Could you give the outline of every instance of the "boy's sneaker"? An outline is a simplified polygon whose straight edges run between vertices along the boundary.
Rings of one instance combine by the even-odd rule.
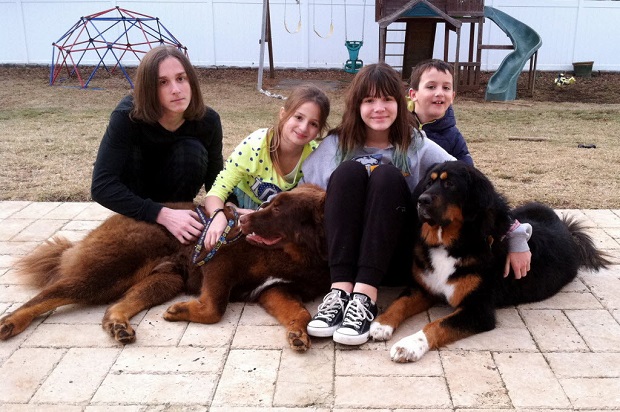
[[[318,313],[314,316],[307,326],[307,330],[309,335],[317,337],[328,337],[332,336],[335,330],[339,327],[343,320],[344,311],[350,298],[348,293],[339,289],[332,289],[324,298],[322,303],[318,306]]]
[[[340,327],[333,333],[333,341],[347,345],[360,345],[368,341],[370,325],[374,319],[378,311],[377,307],[366,294],[354,293],[346,308],[343,321]]]

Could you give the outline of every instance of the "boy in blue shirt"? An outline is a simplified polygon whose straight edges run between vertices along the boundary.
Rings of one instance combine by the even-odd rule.
[[[410,79],[409,97],[413,106],[412,111],[420,123],[420,129],[424,131],[428,137],[457,159],[473,165],[473,161],[464,138],[456,126],[456,121],[452,107],[455,95],[453,84],[453,69],[451,65],[441,60],[425,60],[414,67]]]

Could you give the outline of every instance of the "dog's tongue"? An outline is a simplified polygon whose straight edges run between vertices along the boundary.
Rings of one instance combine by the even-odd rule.
[[[267,239],[259,236],[255,234],[251,234],[247,235],[248,239],[257,243],[261,243],[269,246],[274,244],[280,241],[281,239],[282,238]]]

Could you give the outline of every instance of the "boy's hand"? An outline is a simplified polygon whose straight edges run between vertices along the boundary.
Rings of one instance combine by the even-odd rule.
[[[504,273],[504,277],[508,277],[511,266],[514,273],[516,279],[520,279],[526,276],[528,271],[530,270],[531,256],[531,251],[527,251],[523,252],[512,252],[508,254],[506,261]]]

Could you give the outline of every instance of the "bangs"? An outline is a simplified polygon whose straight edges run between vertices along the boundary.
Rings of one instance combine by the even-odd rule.
[[[375,97],[373,98],[391,96],[397,98],[403,93],[400,88],[400,84],[396,84],[388,77],[379,72],[374,72],[369,77],[369,81],[365,83],[368,85],[364,91],[364,97]]]

